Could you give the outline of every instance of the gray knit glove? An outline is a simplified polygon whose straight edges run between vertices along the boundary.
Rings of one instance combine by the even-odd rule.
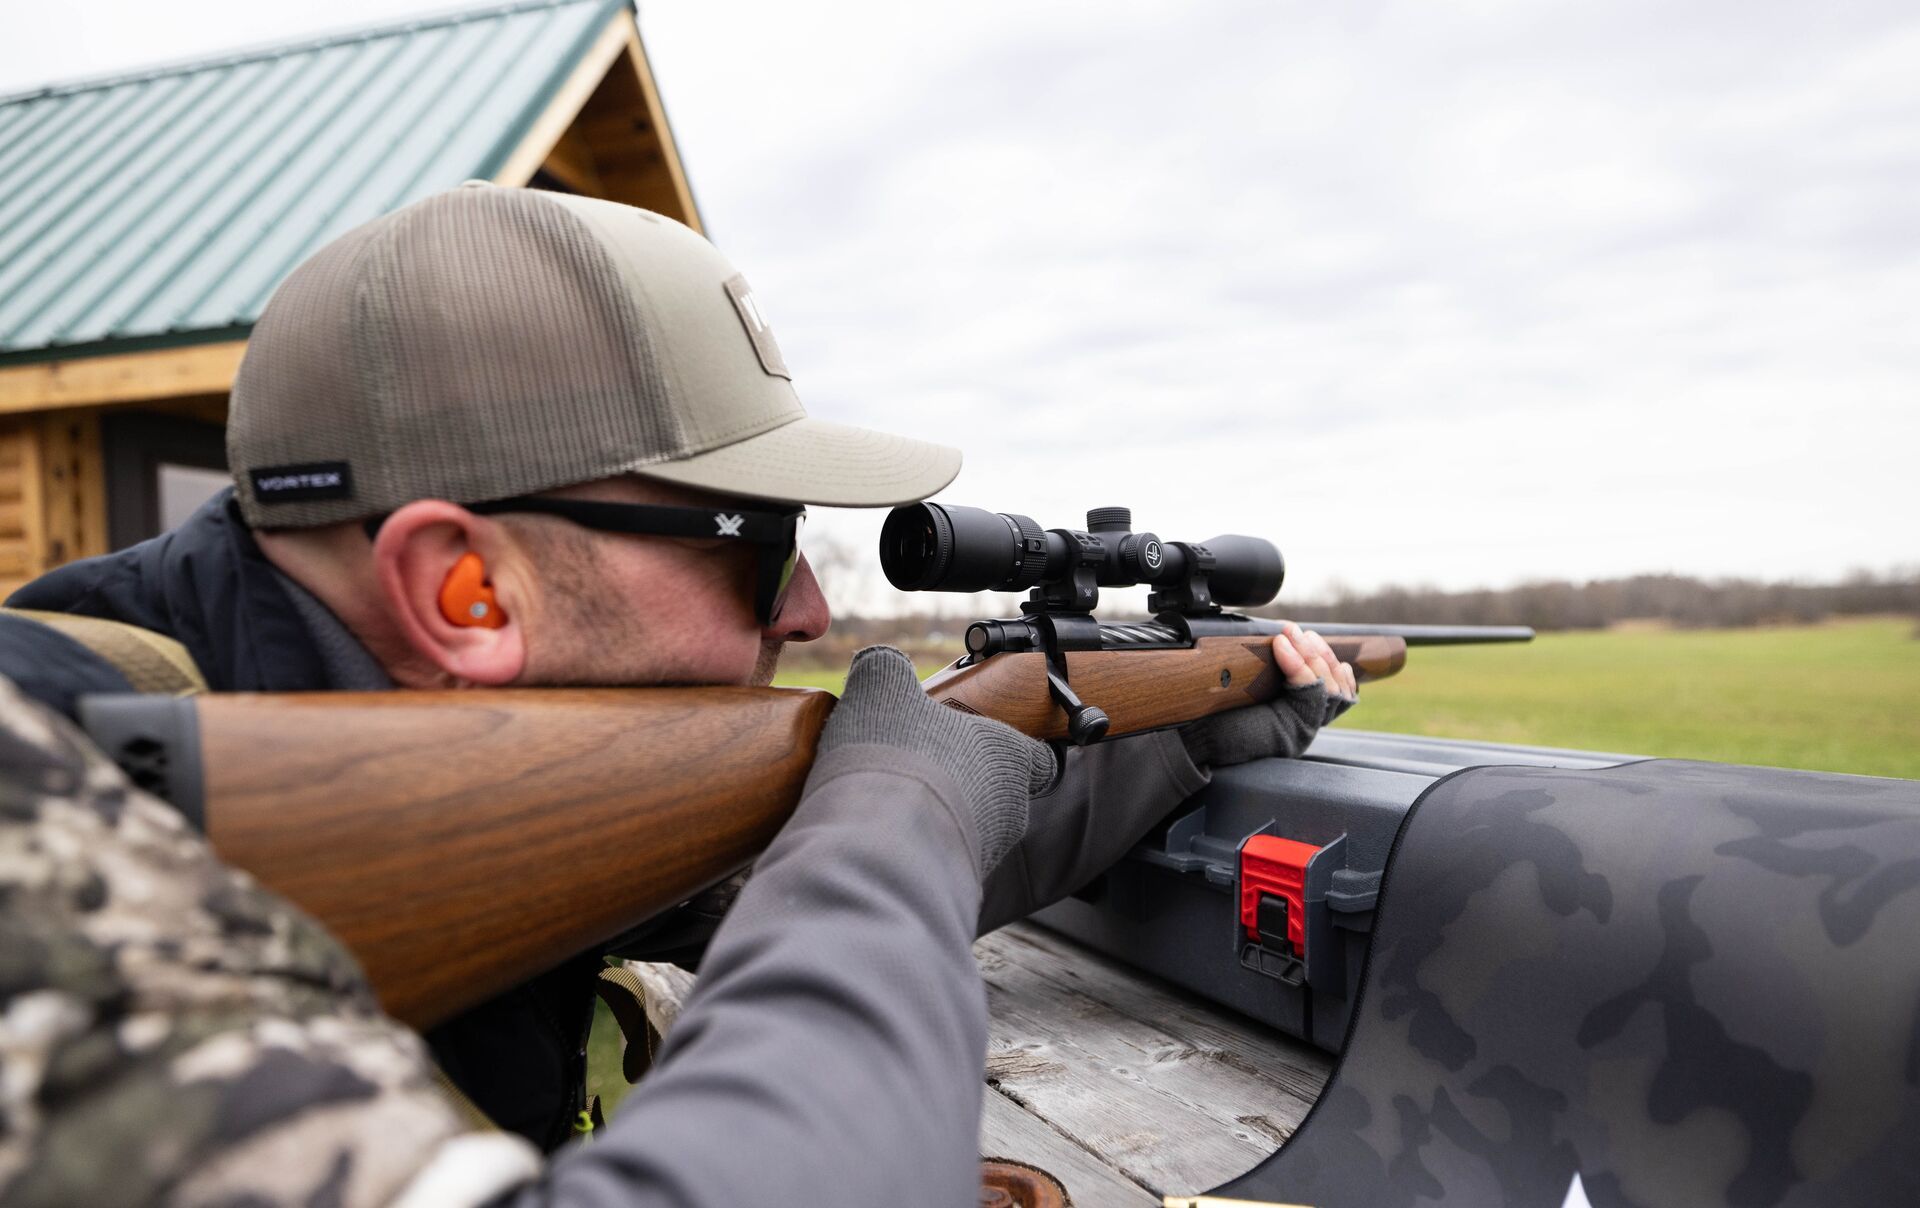
[[[1308,746],[1321,727],[1336,719],[1355,703],[1352,699],[1327,692],[1324,680],[1300,687],[1286,686],[1274,700],[1215,714],[1180,726],[1177,731],[1195,764],[1205,767],[1228,766],[1266,757],[1298,757]]]
[[[816,751],[821,758],[839,747],[875,743],[902,748],[920,755],[952,777],[964,794],[979,836],[983,878],[1026,833],[1030,798],[1052,786],[1059,767],[1052,749],[999,722],[937,704],[922,690],[909,657],[895,648],[878,646],[862,649],[854,657],[843,692],[824,729]]]

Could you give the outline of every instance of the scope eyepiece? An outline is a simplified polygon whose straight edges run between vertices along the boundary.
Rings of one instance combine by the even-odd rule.
[[[901,591],[1022,591],[1078,582],[1081,588],[1151,584],[1163,589],[1192,588],[1197,595],[1188,606],[1210,602],[1237,608],[1267,603],[1278,593],[1285,573],[1280,553],[1272,543],[1256,537],[1224,535],[1197,545],[1163,541],[1152,533],[1131,532],[1131,511],[1122,507],[1098,508],[1088,514],[1088,530],[1043,530],[1029,517],[950,505],[923,503],[894,508],[882,526],[880,560],[889,583]]]
[[[890,583],[899,590],[971,592],[985,590],[1022,591],[1040,581],[1047,561],[1048,537],[1031,518],[967,507],[924,503],[895,508],[883,524],[880,547],[881,565]]]

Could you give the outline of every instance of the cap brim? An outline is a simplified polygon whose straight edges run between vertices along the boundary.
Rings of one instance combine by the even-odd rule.
[[[746,439],[688,458],[629,467],[636,474],[719,493],[783,502],[841,507],[882,507],[917,502],[941,490],[957,476],[962,462],[958,449],[823,420],[804,417]]]

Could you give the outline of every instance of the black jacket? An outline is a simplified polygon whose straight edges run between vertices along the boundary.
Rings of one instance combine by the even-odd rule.
[[[177,529],[125,550],[62,567],[25,586],[7,600],[7,607],[86,615],[133,624],[171,637],[185,645],[213,691],[298,691],[381,686],[384,679],[340,623],[267,561],[227,493],[212,499]],[[435,1028],[426,1038],[443,1070],[495,1122],[550,1150],[567,1139],[584,1100],[586,1039],[593,1015],[593,986],[601,961],[592,955],[571,962]],[[0,671],[35,698],[72,717],[78,694],[129,689],[114,667],[71,639],[23,618],[0,614]]]

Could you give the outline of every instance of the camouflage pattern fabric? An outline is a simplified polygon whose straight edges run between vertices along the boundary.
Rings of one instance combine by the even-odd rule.
[[[532,1147],[506,1134],[473,1134],[438,1087],[424,1047],[414,1034],[381,1015],[352,958],[312,920],[219,861],[171,808],[136,791],[71,726],[0,680],[0,1202],[10,1206],[187,1204],[239,1206],[477,1203],[538,1171]]]
[[[1920,1204],[1920,783],[1670,761],[1583,772],[1523,767],[1474,769],[1435,784],[1404,823],[1383,891],[1369,968],[1345,1055],[1317,1106],[1279,1154],[1219,1194],[1332,1208],[1426,1205],[1805,1206]]]

